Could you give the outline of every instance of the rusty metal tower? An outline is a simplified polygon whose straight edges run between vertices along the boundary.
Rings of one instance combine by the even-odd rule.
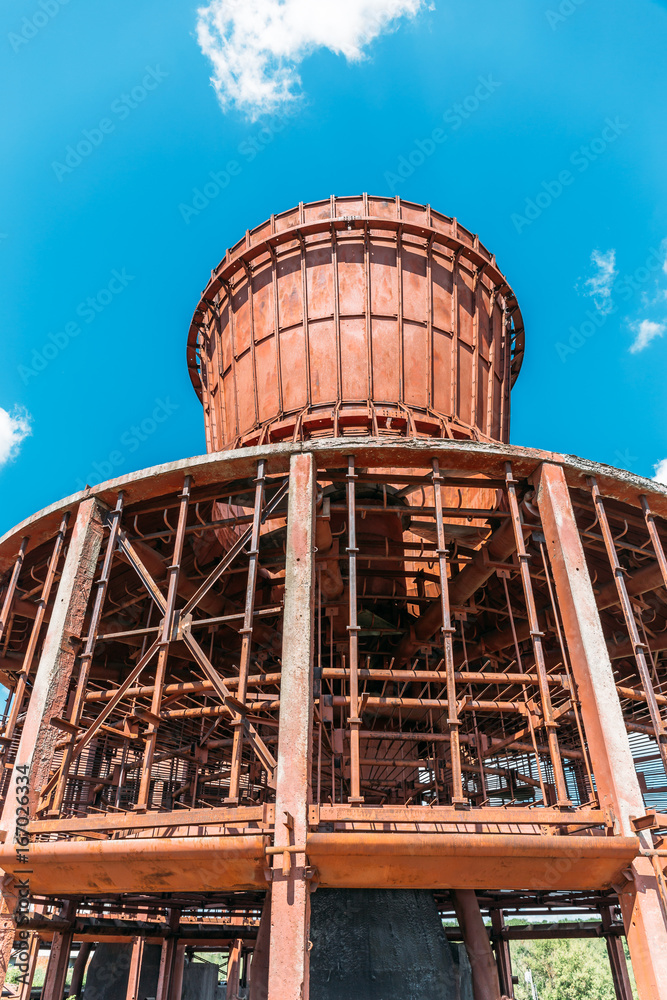
[[[632,998],[622,939],[627,938],[640,1000],[667,999],[666,811],[667,494],[653,482],[569,456],[509,446],[510,390],[520,372],[525,336],[518,302],[491,254],[471,232],[427,206],[363,195],[300,205],[247,232],[217,266],[196,310],[188,338],[188,367],[205,412],[207,454],[106,482],[39,512],[0,540],[0,679],[10,691],[2,719],[2,968],[16,945],[27,969],[20,998],[27,1000],[40,945],[51,944],[43,1000],[61,1000],[73,958],[68,994],[92,1000],[147,995],[176,1000],[199,973],[192,955],[227,950],[227,996],[265,1000],[327,1000],[334,997],[432,997],[490,1000],[514,996],[510,941],[523,936],[602,936],[606,941],[618,1000]],[[583,924],[505,925],[505,915],[583,916]],[[406,945],[382,950],[404,918]]]

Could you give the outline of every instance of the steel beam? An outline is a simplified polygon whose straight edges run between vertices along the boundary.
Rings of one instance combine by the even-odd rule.
[[[226,1000],[238,1000],[241,974],[241,962],[243,943],[242,939],[238,938],[233,941],[229,951],[227,970],[227,975],[226,992],[225,996]]]
[[[170,910],[168,919],[169,927],[169,933],[163,940],[162,944],[156,994],[156,1000],[172,1000],[172,989],[177,949],[178,938],[176,936],[179,926],[180,915],[178,910]]]
[[[16,931],[16,920],[15,915],[18,899],[18,888],[15,883],[14,877],[10,875],[4,875],[0,881],[1,898],[0,903],[0,973],[3,983],[8,969],[13,948]]]
[[[269,889],[266,895],[256,940],[252,955],[250,975],[249,1000],[268,1000],[268,982],[271,922],[271,893]]]
[[[38,933],[31,933],[27,948],[27,960],[25,964],[25,971],[22,972],[22,979],[20,991],[17,1000],[30,1000],[31,996],[33,982],[38,960],[40,945],[40,938]],[[74,984],[74,974],[73,972],[71,995],[75,995]]]
[[[82,941],[74,964],[69,991],[70,996],[74,996],[79,1000],[82,993],[83,981],[87,964],[92,950],[92,942]]]
[[[616,996],[616,1000],[633,1000],[633,994],[628,971],[623,942],[617,934],[613,933],[612,929],[614,924],[612,906],[604,906],[600,908],[603,931],[606,941]]]
[[[139,986],[144,952],[145,940],[144,936],[135,936],[132,941],[130,965],[127,990],[126,995],[126,1000],[139,1000]]]
[[[76,902],[71,900],[66,903],[61,912],[60,917],[69,923],[69,929],[54,932],[51,946],[51,950],[42,993],[42,1000],[62,1000],[65,987],[73,936],[72,924],[76,914]]]
[[[501,909],[491,909],[492,936],[495,952],[501,994],[511,999],[514,995],[511,955],[509,941],[505,934],[505,925],[504,914]]]
[[[34,816],[40,791],[49,777],[56,744],[62,734],[48,723],[53,716],[61,716],[66,705],[77,649],[77,642],[83,634],[84,620],[102,541],[105,509],[94,497],[81,502],[77,515],[34,682],[30,703],[18,748],[13,774],[29,774],[30,813]],[[15,837],[17,812],[17,782],[11,781],[0,825],[6,832],[6,843],[12,843]]]
[[[268,1000],[309,1000],[309,959],[308,944],[310,905],[305,852],[310,795],[313,686],[315,564],[314,559],[316,469],[312,454],[299,454],[291,458],[287,535],[281,690],[281,703],[276,791],[274,848],[302,846],[302,852],[275,854],[273,863],[272,878],[271,933]]]
[[[581,699],[581,707],[600,804],[614,812],[617,834],[629,836],[633,830],[631,818],[642,816],[645,810],[629,744],[611,665],[564,472],[560,466],[545,461],[536,474],[539,508],[574,675]],[[638,857],[628,872],[631,876],[619,894],[640,1000],[667,1000],[667,927],[661,905],[656,874],[648,857]],[[653,847],[649,834],[639,834],[646,849]]]
[[[475,891],[467,890],[456,890],[453,894],[454,905],[471,967],[475,1000],[501,1000],[499,977],[490,942]]]

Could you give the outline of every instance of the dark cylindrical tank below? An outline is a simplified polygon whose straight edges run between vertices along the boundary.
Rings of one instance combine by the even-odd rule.
[[[339,198],[299,206],[256,227],[225,255],[204,293],[190,328],[188,361],[193,382],[204,404],[208,450],[311,437],[355,434],[447,437],[508,441],[510,389],[519,372],[523,353],[523,326],[518,305],[492,254],[466,229],[427,206],[367,196]]]

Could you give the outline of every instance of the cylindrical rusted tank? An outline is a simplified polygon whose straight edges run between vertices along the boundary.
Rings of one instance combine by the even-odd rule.
[[[193,317],[188,343],[188,362],[193,383],[204,404],[208,451],[274,441],[355,434],[447,437],[508,441],[510,393],[523,357],[523,325],[517,301],[491,254],[474,235],[429,206],[365,195],[302,204],[248,231],[216,268]]]

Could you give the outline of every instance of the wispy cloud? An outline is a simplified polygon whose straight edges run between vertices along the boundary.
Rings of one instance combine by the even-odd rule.
[[[604,253],[594,249],[590,259],[596,268],[596,273],[585,282],[586,294],[594,299],[596,308],[605,315],[609,314],[613,309],[612,291],[615,280],[618,275],[616,267],[616,252],[613,248]]]
[[[31,432],[30,418],[26,410],[17,406],[10,412],[0,407],[0,467],[17,456],[23,441]]]
[[[652,478],[657,482],[667,486],[667,457],[658,462],[654,467],[655,476]]]
[[[667,288],[665,284],[663,275],[667,275],[667,238],[661,242],[659,251],[652,251],[651,257],[656,266],[650,265],[649,271],[653,273],[653,284],[641,294],[641,310],[646,318],[629,322],[629,326],[635,336],[629,348],[630,353],[638,353],[644,350],[655,340],[662,337],[667,329],[667,317],[665,317],[665,304],[667,300]],[[653,314],[653,318],[647,318],[646,313]],[[645,275],[647,281],[649,276],[648,270]]]
[[[302,60],[317,48],[325,48],[352,61],[362,59],[365,47],[381,33],[396,27],[399,18],[414,16],[427,5],[426,0],[213,0],[197,11],[197,36],[200,47],[213,65],[212,81],[223,110],[235,105],[254,121],[261,114],[274,112],[299,96],[301,82],[297,67]]]
[[[654,339],[662,337],[667,327],[663,324],[646,319],[632,324],[631,327],[635,333],[635,339],[629,349],[631,353],[637,353],[647,348]]]

